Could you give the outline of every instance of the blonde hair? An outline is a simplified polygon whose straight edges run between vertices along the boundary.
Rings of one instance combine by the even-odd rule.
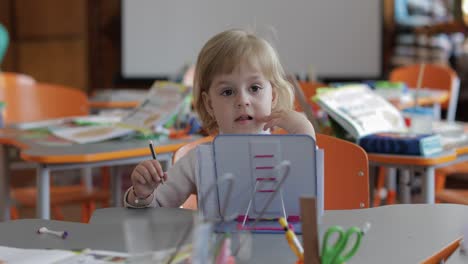
[[[277,54],[273,47],[265,40],[255,35],[244,30],[232,29],[220,33],[211,38],[204,46],[199,53],[195,69],[193,96],[194,102],[194,107],[203,123],[203,127],[210,133],[214,133],[218,132],[218,127],[216,121],[212,115],[210,115],[205,107],[202,96],[203,92],[208,93],[209,88],[216,75],[223,74],[228,74],[233,72],[237,66],[244,62],[248,63],[260,70],[263,74],[270,82],[276,96],[273,111],[292,109],[294,97],[293,88],[291,84],[287,81],[284,71]]]

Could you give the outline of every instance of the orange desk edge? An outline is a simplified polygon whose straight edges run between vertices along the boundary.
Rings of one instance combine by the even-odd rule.
[[[90,101],[89,104],[90,108],[101,109],[106,109],[125,108],[134,108],[138,106],[139,102],[135,101],[123,101],[115,102],[97,101]]]
[[[143,147],[134,149],[117,151],[113,151],[102,153],[97,153],[72,155],[49,155],[33,156],[25,154],[21,152],[20,156],[23,160],[47,164],[62,163],[71,163],[92,162],[96,162],[114,159],[119,159],[135,157],[142,156],[148,156],[150,159],[150,154],[148,147]],[[188,142],[180,142],[180,143],[165,145],[160,145],[155,148],[158,153],[164,153],[173,152]],[[22,151],[27,149],[29,147],[25,144],[20,142],[13,138],[0,138],[0,144],[8,144],[17,147]]]

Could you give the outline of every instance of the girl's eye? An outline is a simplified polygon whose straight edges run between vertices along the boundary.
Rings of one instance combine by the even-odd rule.
[[[227,90],[223,90],[221,94],[223,96],[231,96],[233,94],[233,90],[231,89],[225,89]]]
[[[250,88],[252,92],[256,93],[257,92],[262,89],[262,87],[258,85],[252,85],[254,86],[250,86],[252,87]]]

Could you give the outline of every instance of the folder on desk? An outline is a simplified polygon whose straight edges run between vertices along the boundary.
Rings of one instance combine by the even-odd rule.
[[[237,228],[242,227],[249,231],[249,223],[260,217],[264,220],[276,219],[281,216],[289,219],[290,223],[299,222],[300,209],[299,204],[299,196],[314,196],[318,198],[320,211],[323,212],[323,157],[321,150],[316,149],[316,145],[314,139],[306,135],[218,135],[211,144],[200,145],[197,149],[198,162],[196,179],[198,188],[198,207],[206,219],[215,219],[219,221],[234,216]],[[290,165],[289,175],[275,195],[270,205],[262,216],[258,215],[271,197],[280,179],[274,175],[273,169],[283,161],[288,161]],[[227,183],[218,181],[225,174],[232,174],[234,179],[230,191]],[[282,231],[277,224],[270,221],[271,226],[266,231]],[[256,229],[265,231],[265,225],[256,225]],[[239,226],[242,221],[245,225]],[[230,199],[226,204],[225,199]],[[226,197],[229,192],[230,196]]]

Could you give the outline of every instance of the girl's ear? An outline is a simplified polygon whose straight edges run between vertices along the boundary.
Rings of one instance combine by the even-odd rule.
[[[272,109],[275,108],[278,100],[277,101],[278,97],[277,90],[279,88],[273,87],[272,88]]]
[[[206,110],[211,117],[213,117],[214,116],[213,111],[211,100],[208,94],[204,90],[202,93],[203,102]]]

